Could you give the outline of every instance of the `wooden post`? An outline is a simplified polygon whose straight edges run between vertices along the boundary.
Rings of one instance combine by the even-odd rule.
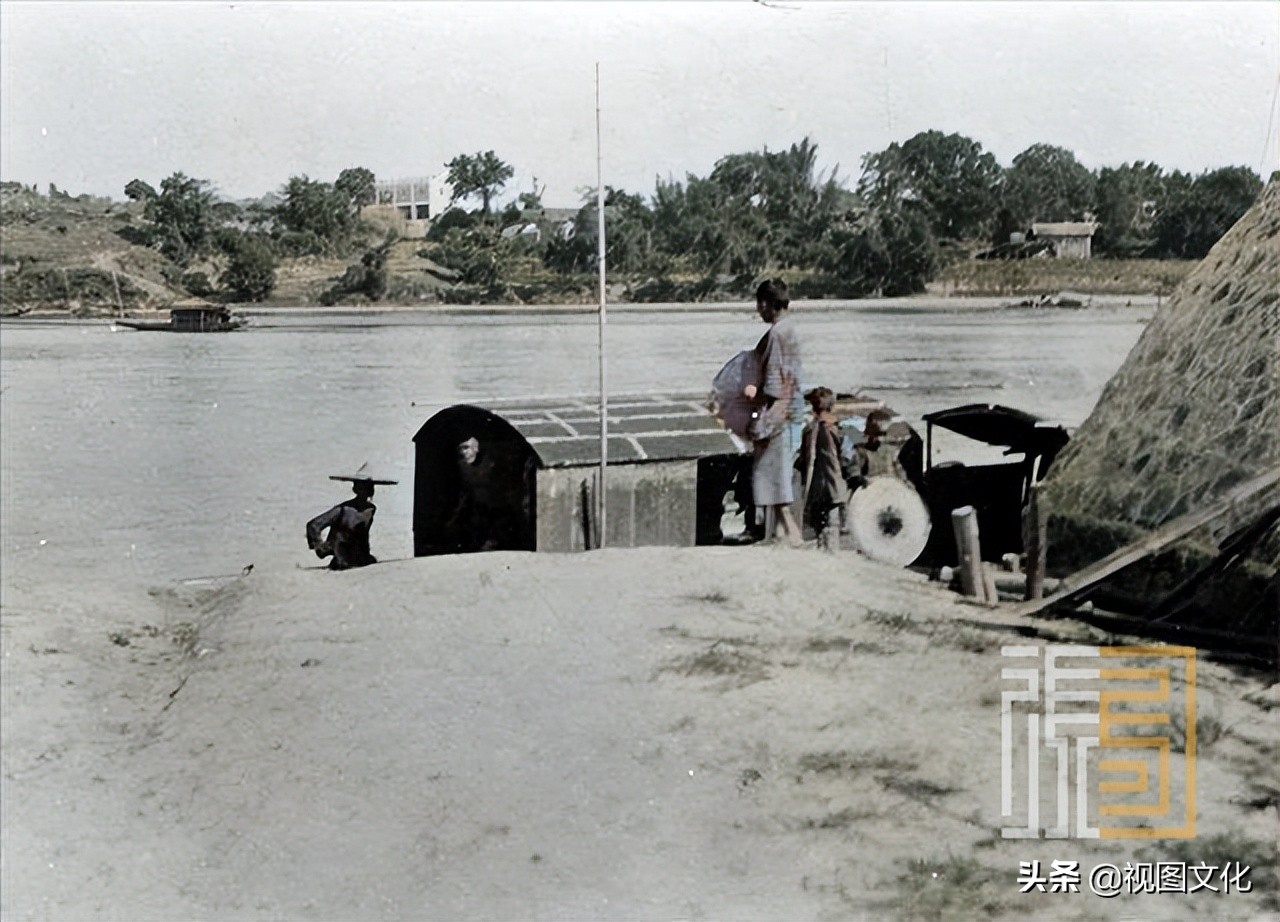
[[[1025,599],[1036,600],[1043,597],[1043,593],[1047,551],[1047,518],[1042,511],[1040,498],[1041,484],[1032,484],[1027,508],[1026,539],[1026,580]]]
[[[981,559],[979,531],[976,510],[971,506],[963,506],[952,511],[951,516],[964,595],[983,600],[987,594]]]
[[[983,576],[983,593],[986,603],[990,606],[996,606],[999,602],[999,596],[993,572],[984,564],[980,564]]]

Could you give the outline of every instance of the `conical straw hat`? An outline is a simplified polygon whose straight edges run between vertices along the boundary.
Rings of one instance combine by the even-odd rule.
[[[366,460],[357,470],[354,474],[346,474],[330,475],[329,479],[339,481],[345,481],[354,483],[365,482],[377,485],[394,485],[399,482],[395,480],[376,478],[369,474],[367,471],[369,464]]]

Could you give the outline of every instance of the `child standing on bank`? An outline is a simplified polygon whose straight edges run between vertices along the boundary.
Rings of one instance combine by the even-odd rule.
[[[805,516],[815,531],[819,548],[829,551],[838,549],[838,512],[850,498],[841,459],[841,433],[834,412],[835,396],[831,388],[819,387],[808,392],[805,396],[813,411],[813,419],[804,431],[798,465],[804,477]]]

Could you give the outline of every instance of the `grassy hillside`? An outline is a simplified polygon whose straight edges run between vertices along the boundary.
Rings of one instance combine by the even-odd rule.
[[[14,182],[0,187],[0,310],[9,315],[35,310],[59,310],[82,315],[161,309],[199,292],[198,276],[216,282],[223,265],[211,260],[181,267],[141,241],[145,225],[141,204],[54,192],[46,196]],[[594,301],[596,278],[592,273],[563,274],[547,270],[535,255],[516,252],[503,256],[498,281],[468,284],[460,280],[462,266],[440,265],[441,250],[418,238],[402,238],[391,244],[384,257],[388,283],[379,304],[418,305],[445,303],[565,303]],[[1009,262],[986,262],[963,258],[947,265],[929,287],[931,296],[1037,296],[1066,291],[1094,294],[1167,294],[1191,270],[1192,262],[1033,259]],[[323,302],[364,306],[372,304],[363,294],[333,294],[338,281],[361,260],[359,254],[345,258],[309,256],[279,260],[274,291],[263,306],[307,306]],[[627,301],[686,301],[749,296],[740,280],[671,277],[657,279],[611,277],[611,298]],[[797,296],[810,298],[838,294],[820,277],[800,270],[785,273]],[[365,215],[369,245],[405,230],[404,222],[392,212]]]
[[[188,295],[178,284],[182,272],[154,250],[129,242],[130,230],[140,224],[140,205],[87,196],[73,197],[59,193],[45,196],[15,184],[6,184],[0,194],[0,305],[7,314],[38,308],[64,309],[76,313],[94,313],[116,309],[136,310],[158,307]]]

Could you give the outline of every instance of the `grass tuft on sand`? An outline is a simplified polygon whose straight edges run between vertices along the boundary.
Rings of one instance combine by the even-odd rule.
[[[1252,886],[1252,891],[1261,895],[1266,909],[1280,909],[1280,878],[1277,873],[1276,842],[1252,838],[1237,830],[1227,832],[1185,840],[1169,840],[1140,851],[1139,856],[1142,860],[1153,862],[1179,862],[1191,866],[1205,865],[1217,868],[1230,867],[1232,874],[1238,865],[1250,868],[1245,883]],[[1213,879],[1216,887],[1223,886],[1220,877],[1216,875]]]
[[[905,862],[905,870],[893,882],[894,896],[880,905],[899,919],[914,922],[945,922],[949,920],[975,920],[1000,915],[1007,908],[1002,889],[1007,886],[1007,878],[972,858],[949,855],[945,858],[911,859]]]
[[[898,758],[887,754],[873,751],[855,752],[841,750],[837,751],[807,753],[798,760],[797,767],[801,772],[819,774],[858,774],[869,771],[890,772],[910,772],[918,769],[918,764],[912,760]]]

